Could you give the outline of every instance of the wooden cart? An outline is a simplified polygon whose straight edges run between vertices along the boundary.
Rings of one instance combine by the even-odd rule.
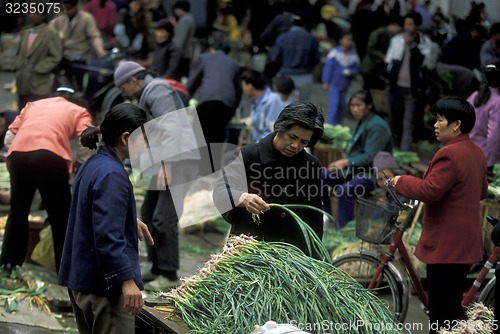
[[[179,317],[169,317],[169,312],[161,310],[161,307],[150,307],[144,305],[140,314],[136,315],[136,333],[149,334],[184,334],[188,333],[189,329],[182,321]]]

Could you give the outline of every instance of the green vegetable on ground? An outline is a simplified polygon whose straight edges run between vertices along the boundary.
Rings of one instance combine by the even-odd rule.
[[[401,166],[402,165],[407,165],[411,163],[419,162],[420,160],[418,155],[416,152],[408,151],[399,151],[395,150],[393,153],[393,157],[397,164]]]
[[[320,141],[322,143],[334,146],[342,149],[346,149],[348,143],[351,137],[351,130],[348,126],[336,125],[324,124],[324,131],[323,136]]]

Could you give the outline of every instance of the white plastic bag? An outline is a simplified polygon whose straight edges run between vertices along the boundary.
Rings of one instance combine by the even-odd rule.
[[[288,324],[279,324],[273,321],[267,321],[264,325],[258,328],[251,333],[252,334],[311,334],[301,330],[295,326]]]

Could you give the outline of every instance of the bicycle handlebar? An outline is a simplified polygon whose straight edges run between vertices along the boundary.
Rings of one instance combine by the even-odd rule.
[[[383,177],[384,183],[386,186],[391,196],[394,200],[396,204],[400,207],[405,210],[409,210],[413,209],[413,205],[411,205],[407,203],[402,203],[396,195],[391,186],[390,185],[390,180],[387,176],[384,171],[381,171],[381,173]]]

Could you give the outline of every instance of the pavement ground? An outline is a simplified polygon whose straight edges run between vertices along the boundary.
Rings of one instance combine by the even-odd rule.
[[[56,316],[52,316],[43,311],[39,311],[21,303],[19,312],[15,315],[6,313],[0,301],[0,333],[22,334],[27,333],[39,334],[52,333],[63,333],[76,330],[76,325],[72,314],[64,312]],[[222,233],[211,231],[209,226],[190,230],[180,230],[180,260],[181,266],[179,273],[180,277],[194,275],[202,265],[208,260],[211,254],[221,250],[225,237]],[[420,307],[420,303],[415,296],[411,296],[409,310],[406,322],[416,329],[411,333],[419,334],[428,333],[428,319]],[[13,72],[0,72],[0,110],[15,109],[17,101],[17,96],[4,89],[4,85],[11,83],[14,78]],[[48,291],[58,291],[52,294],[59,296],[64,295],[64,289],[55,285],[55,273],[48,272],[41,267],[33,265],[25,265],[26,269],[32,270],[38,275],[45,276]],[[328,109],[328,93],[322,89],[320,85],[316,83],[313,88],[312,101],[326,113]],[[145,257],[145,247],[141,242],[141,267],[145,270],[150,269]],[[362,86],[359,81],[353,84],[352,90],[358,89]],[[33,206],[34,214],[44,215],[44,212],[37,212],[36,201]],[[353,123],[348,114],[345,121]],[[3,208],[2,215],[6,213],[7,208]]]

